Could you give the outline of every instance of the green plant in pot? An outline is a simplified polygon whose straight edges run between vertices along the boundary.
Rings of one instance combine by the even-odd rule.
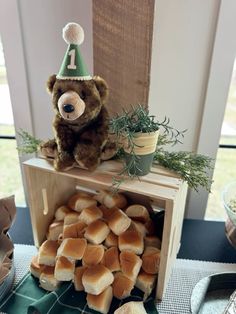
[[[137,107],[132,107],[132,110],[128,111],[123,110],[122,114],[115,116],[110,122],[110,126],[111,132],[115,134],[120,151],[126,164],[122,173],[122,174],[127,173],[128,176],[142,176],[148,174],[150,170],[156,150],[160,128],[162,127],[165,133],[169,134],[171,138],[175,138],[175,141],[179,141],[178,138],[183,136],[183,132],[180,132],[169,125],[169,119],[165,119],[164,121],[160,122],[156,120],[155,116],[149,114],[148,110],[139,104]]]

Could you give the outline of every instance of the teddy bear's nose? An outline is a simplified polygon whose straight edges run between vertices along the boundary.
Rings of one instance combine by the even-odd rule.
[[[70,113],[74,111],[75,110],[73,105],[69,104],[65,104],[63,107],[63,109],[66,113]]]

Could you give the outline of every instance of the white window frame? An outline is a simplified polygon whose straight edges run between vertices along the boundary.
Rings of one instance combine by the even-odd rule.
[[[26,69],[26,64],[24,54],[24,47],[23,43],[21,21],[20,16],[20,12],[17,0],[0,0],[0,33],[4,51],[4,55],[7,73],[7,77],[9,88],[15,127],[16,131],[22,129],[34,135],[29,93]],[[23,161],[29,158],[29,156],[19,156],[20,166]],[[19,142],[19,138],[16,132],[16,138],[18,144]],[[25,186],[24,175],[23,178],[23,185]],[[21,174],[22,173],[22,166],[21,169]]]
[[[228,96],[229,89],[236,52],[236,38],[231,31],[236,29],[236,0],[222,0],[220,7],[213,51],[207,89],[205,99],[205,103],[202,118],[197,151],[198,153],[205,154],[215,159],[217,154],[220,138],[223,119]],[[189,193],[186,217],[196,219],[204,219],[209,194],[204,190],[200,190],[199,194],[192,191]],[[210,171],[210,176],[213,177],[213,171]]]

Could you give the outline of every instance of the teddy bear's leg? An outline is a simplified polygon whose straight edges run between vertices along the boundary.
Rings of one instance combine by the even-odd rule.
[[[68,153],[64,151],[62,152],[58,152],[54,160],[54,168],[58,171],[64,170],[68,170],[73,167],[75,161],[73,156]]]
[[[101,148],[94,145],[83,143],[78,143],[75,148],[74,151],[74,157],[77,163],[82,167],[92,170],[96,168],[100,162]]]

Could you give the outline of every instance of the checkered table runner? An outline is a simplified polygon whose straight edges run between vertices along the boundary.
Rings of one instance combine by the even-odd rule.
[[[190,314],[190,301],[192,289],[199,280],[204,277],[217,272],[232,271],[236,271],[236,264],[228,264],[208,262],[186,260],[178,259],[175,264],[170,280],[168,284],[164,300],[156,305],[159,314]],[[27,292],[23,290],[24,286],[24,282],[28,280],[35,281],[35,279],[29,275],[24,277],[28,269],[31,257],[36,254],[36,250],[33,246],[19,245],[15,245],[15,256],[16,276],[14,286],[13,295],[8,295],[8,301],[13,304],[19,295],[20,293],[27,304],[31,304],[40,298],[43,301],[48,299],[59,306],[57,301],[58,297],[58,293],[64,293],[60,299],[61,303],[67,300],[68,294],[71,298],[75,298],[74,294],[71,291],[71,285],[67,284],[61,287],[57,292],[49,293],[39,288],[38,289],[37,295],[28,294]],[[90,313],[98,313],[89,309],[88,313],[88,307],[84,305],[81,311],[75,310],[72,304],[69,310],[67,307],[66,312],[62,312],[63,304],[60,305],[60,309],[56,308],[58,313],[81,313],[87,314]],[[9,314],[23,314],[28,312],[18,307],[18,310],[14,312],[6,312]],[[51,313],[56,313],[48,310],[42,314]],[[0,304],[0,309],[4,312],[4,311]],[[26,279],[19,282],[23,277]],[[9,301],[11,297],[14,302]],[[150,313],[154,313],[152,308]],[[28,313],[38,313],[32,311]],[[212,314],[216,313],[208,313]]]

